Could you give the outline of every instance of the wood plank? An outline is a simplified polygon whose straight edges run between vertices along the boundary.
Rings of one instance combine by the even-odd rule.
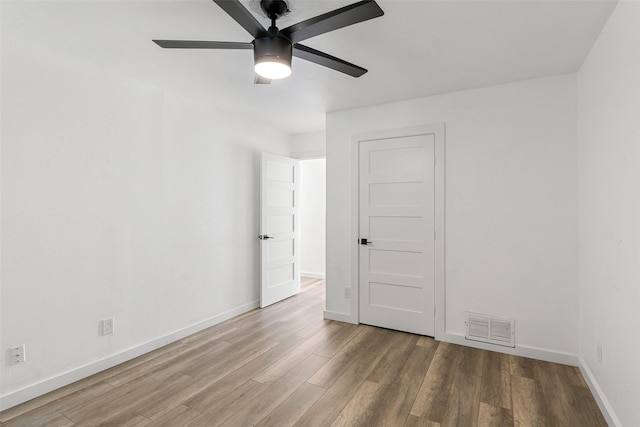
[[[244,407],[252,402],[268,388],[266,385],[252,381],[247,381],[236,389],[227,394],[216,399],[209,400],[211,403],[201,414],[183,425],[187,427],[212,427],[220,425]]]
[[[556,365],[556,367],[562,380],[574,386],[589,388],[581,373],[578,367],[566,365]]]
[[[442,426],[478,426],[480,389],[482,377],[474,375],[467,375],[458,371],[453,375],[453,381],[445,411],[441,422]],[[429,414],[429,418],[433,419]]]
[[[292,323],[296,323],[300,324],[302,319],[308,318],[312,320],[318,320],[319,317],[322,318],[322,310],[314,310],[323,306],[322,301],[315,301],[308,305],[300,305],[287,310],[281,314],[278,318],[279,321]],[[313,307],[312,311],[309,309]]]
[[[506,409],[502,407],[498,407],[482,402],[480,402],[478,421],[477,425],[483,427],[513,427],[514,425],[513,413],[510,409]]]
[[[200,378],[207,377],[213,380],[223,377],[229,373],[241,367],[259,356],[278,344],[278,341],[266,340],[256,340],[234,346],[233,350],[220,355],[220,357],[208,358],[200,358],[192,363],[186,362],[187,366],[180,369],[180,371],[195,378]]]
[[[573,386],[574,391],[574,395],[576,398],[576,407],[582,420],[582,426],[604,427],[608,426],[607,422],[599,409],[594,397],[587,387],[577,386]]]
[[[438,422],[442,420],[447,407],[449,397],[449,393],[453,383],[453,371],[452,366],[458,366],[459,362],[460,352],[459,346],[453,344],[441,343],[437,347],[434,357],[426,374],[410,413],[410,414],[420,418],[426,418]]]
[[[187,347],[179,347],[161,357],[157,357],[150,360],[145,363],[121,370],[122,371],[108,378],[104,381],[115,387],[128,383],[137,378],[151,375],[167,377],[185,371],[191,366],[205,365],[230,348],[232,344],[222,341],[213,341],[215,342],[198,345],[191,349]]]
[[[230,372],[222,378],[213,378],[207,387],[197,394],[185,401],[184,404],[190,407],[203,412],[217,401],[247,382],[266,367],[276,362],[287,354],[300,343],[302,339],[298,337],[293,336],[273,347],[266,352],[240,368]]]
[[[316,403],[304,415],[295,425],[300,426],[330,426],[335,419],[357,391],[379,361],[393,344],[392,336],[396,333],[385,329],[365,327],[371,334],[362,334],[367,337],[359,353],[355,354],[349,361],[344,361],[346,369],[333,368],[340,372],[340,376],[336,379]]]
[[[288,427],[294,425],[320,397],[327,389],[305,382],[293,393],[288,397],[266,417],[255,426],[262,427]]]
[[[201,413],[186,406],[182,405],[178,405],[172,409],[158,416],[158,418],[147,425],[147,427],[183,427],[196,418],[201,415]]]
[[[393,343],[389,349],[377,363],[367,379],[334,421],[334,425],[383,425],[379,415],[381,407],[387,396],[381,395],[380,391],[385,390],[397,380],[411,353],[416,348],[417,336],[410,334],[398,333],[393,339]]]
[[[332,427],[345,427],[361,425],[372,425],[374,424],[370,421],[375,397],[380,387],[377,383],[369,381],[365,381],[360,387],[332,424]]]
[[[327,358],[313,354],[292,368],[288,373],[273,384],[269,386],[251,402],[249,402],[224,422],[220,425],[227,427],[242,427],[255,424],[264,418],[279,405],[285,400],[322,366],[327,362]]]
[[[327,328],[331,325],[339,322],[322,318],[320,321],[310,324],[299,330],[295,335],[305,338],[307,338],[314,335],[323,329]]]
[[[48,412],[39,411],[37,412],[29,412],[2,423],[2,427],[46,426],[51,427],[66,427],[73,426],[75,423],[71,420],[59,412],[55,411],[46,411]]]
[[[267,384],[271,384],[280,378],[293,366],[305,359],[319,348],[323,346],[330,341],[343,330],[341,325],[330,325],[303,342],[295,348],[284,357],[275,362],[253,378],[255,381]]]
[[[483,350],[471,347],[457,346],[458,350],[460,353],[457,365],[455,369],[463,374],[468,375],[482,376],[484,369],[487,364],[485,362],[486,358],[491,357],[496,357],[499,353],[485,351]]]
[[[370,381],[385,385],[396,379],[400,373],[411,353],[416,348],[417,337],[416,335],[405,333],[396,333],[393,338],[393,344],[387,352],[383,356],[376,365],[371,373],[366,379]]]
[[[379,425],[385,426],[404,425],[407,419],[423,380],[427,372],[435,354],[435,349],[430,346],[415,346],[404,363],[396,378],[389,378],[382,381],[383,387],[379,394],[372,416],[372,420],[376,420]]]
[[[556,398],[562,399],[564,402],[575,403],[575,400],[572,387],[564,373],[563,365],[556,364],[544,361],[535,361],[535,369],[536,379],[541,388],[544,397],[549,400]]]
[[[507,409],[512,409],[512,393],[511,389],[510,360],[509,356],[504,354],[493,352],[486,352],[482,374],[482,384],[480,397],[480,401],[487,403],[493,406],[500,407]]]
[[[63,412],[65,416],[78,423],[89,425],[104,424],[116,419],[120,419],[120,415],[134,413],[136,409],[165,394],[171,395],[174,391],[192,382],[193,378],[183,374],[177,374],[171,377],[159,380],[152,377],[135,380],[130,383],[112,390],[109,399],[95,399]]]
[[[208,377],[191,381],[178,388],[173,389],[171,393],[166,393],[157,396],[152,400],[141,406],[137,406],[137,412],[150,419],[154,420],[166,413],[177,407],[182,406],[184,402],[201,393],[211,386],[211,381]]]
[[[118,416],[104,421],[97,424],[101,427],[141,427],[148,426],[151,421],[145,417],[141,415],[134,412],[130,412],[126,413],[122,413]],[[84,420],[80,422],[75,424],[75,426],[80,427],[85,427],[97,425],[92,422]]]
[[[36,410],[50,411],[55,412],[60,410],[60,400],[71,400],[78,404],[85,400],[84,396],[96,396],[113,388],[102,381],[108,374],[110,369],[73,383],[67,386],[53,391],[40,397],[28,401],[22,404],[1,412],[0,413],[0,423],[5,423],[20,416]]]
[[[430,420],[425,418],[421,418],[410,414],[407,418],[407,422],[403,425],[406,427],[441,427],[441,424]]]
[[[438,342],[433,339],[433,338],[425,336],[420,336],[417,341],[416,345],[421,346],[437,347],[438,343]]]
[[[526,378],[535,379],[535,360],[533,359],[510,355],[509,357],[510,367],[510,371],[511,375],[519,376]]]
[[[196,348],[200,345],[204,345],[218,341],[231,334],[236,333],[241,328],[242,323],[238,321],[238,323],[231,323],[235,318],[234,319],[227,321],[191,335],[183,338],[179,341],[180,347],[191,349]]]
[[[27,411],[23,411],[24,408],[19,408],[19,411],[7,411],[7,415],[13,415],[2,423],[3,427],[6,425],[25,426],[51,423],[55,425],[55,421],[40,422],[35,420],[41,419],[46,420],[50,414],[57,414],[91,400],[103,398],[105,394],[113,390],[112,386],[103,382],[95,384],[85,384],[84,388],[76,388],[74,384],[70,386],[71,393],[66,393],[62,395],[52,392],[53,396],[58,396],[56,400],[51,400],[47,395],[40,406],[37,401],[34,409]],[[64,425],[63,420],[59,421]]]
[[[318,347],[314,352],[316,355],[327,357],[332,357],[348,342],[356,335],[359,333],[358,325],[348,324],[344,324],[343,328],[322,346]]]
[[[580,410],[575,406],[578,402],[571,385],[563,379],[562,371],[559,365],[543,361],[536,361],[536,379],[542,394],[550,421],[555,424],[564,425],[569,425],[577,420],[581,418]]]
[[[537,384],[536,380],[517,376],[512,376],[513,412],[514,423],[516,426],[545,427],[552,425],[547,413],[544,400]]]
[[[321,369],[308,381],[323,388],[329,388],[348,368],[353,360],[368,349],[373,350],[372,342],[374,342],[379,333],[376,328],[368,326],[361,326],[356,335],[352,337],[351,341],[346,345]]]

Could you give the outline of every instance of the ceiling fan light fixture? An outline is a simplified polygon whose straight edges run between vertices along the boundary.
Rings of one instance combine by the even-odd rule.
[[[276,80],[288,77],[291,73],[292,43],[283,37],[275,36],[277,37],[264,37],[254,40],[254,56],[255,72],[259,75],[270,80]]]
[[[262,62],[255,63],[255,72],[259,75],[267,79],[271,80],[275,80],[282,79],[288,77],[291,73],[291,68],[289,65],[279,62],[271,61],[267,59]]]
[[[248,50],[253,49],[254,55],[255,84],[268,84],[273,80],[285,78],[291,74],[291,61],[294,54],[299,58],[357,78],[368,72],[366,69],[333,56],[301,44],[301,41],[385,15],[375,0],[363,0],[316,16],[279,30],[277,26],[277,20],[290,12],[289,0],[251,0],[252,9],[270,20],[272,24],[266,29],[244,5],[240,0],[213,0],[216,4],[243,28],[254,38],[252,42],[237,42],[182,40],[152,40],[162,48],[185,49],[229,49]],[[245,3],[249,0],[241,0]]]

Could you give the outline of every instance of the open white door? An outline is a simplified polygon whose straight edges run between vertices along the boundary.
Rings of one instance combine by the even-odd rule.
[[[299,261],[299,221],[298,214],[299,164],[298,160],[262,152],[261,173],[260,233],[258,237],[261,242],[261,283],[260,306],[265,307],[289,297],[299,292],[300,288]]]

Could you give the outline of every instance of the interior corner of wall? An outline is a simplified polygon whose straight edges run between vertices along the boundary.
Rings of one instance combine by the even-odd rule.
[[[621,427],[622,425],[600,385],[585,359],[580,355],[578,355],[578,365],[582,375],[593,395],[608,425],[616,427]]]

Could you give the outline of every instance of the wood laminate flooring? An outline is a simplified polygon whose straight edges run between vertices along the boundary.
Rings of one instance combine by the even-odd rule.
[[[18,426],[253,426],[562,426],[583,427],[607,425],[578,368],[438,342],[430,338],[368,326],[323,320],[324,280],[304,279],[302,293],[262,310],[254,310],[105,371],[0,413],[1,427]]]

